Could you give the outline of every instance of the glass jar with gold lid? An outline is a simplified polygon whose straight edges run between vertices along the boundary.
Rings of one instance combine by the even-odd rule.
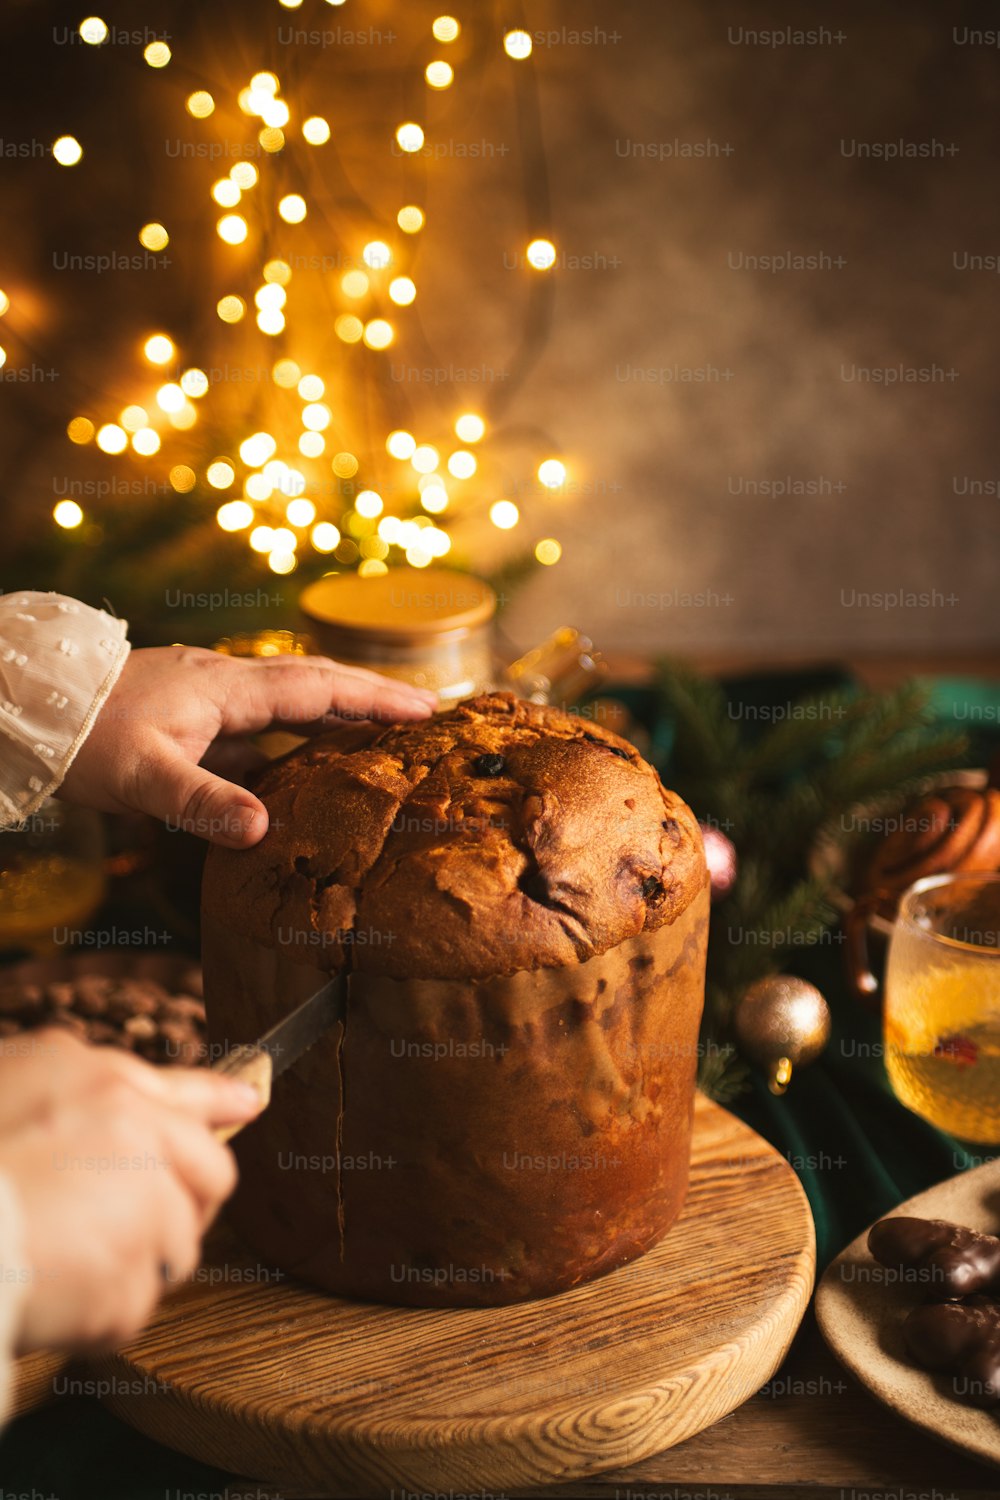
[[[392,568],[375,578],[346,573],[326,576],[307,586],[300,595],[300,608],[317,650],[339,661],[365,667],[437,692],[443,706],[497,686],[492,634],[497,601],[493,588],[474,576],[447,569],[416,569]]]

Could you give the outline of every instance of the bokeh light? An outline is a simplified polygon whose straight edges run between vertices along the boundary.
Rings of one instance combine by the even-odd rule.
[[[70,500],[60,500],[53,508],[53,517],[58,525],[66,529],[71,529],[80,525],[84,518],[84,513],[77,502]]]

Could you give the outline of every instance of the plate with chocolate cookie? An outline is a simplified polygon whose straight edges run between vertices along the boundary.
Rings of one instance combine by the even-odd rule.
[[[999,1159],[965,1172],[907,1201],[851,1243],[828,1267],[817,1290],[815,1305],[818,1323],[833,1352],[875,1396],[901,1415],[950,1444],[1000,1465],[1000,1163]]]

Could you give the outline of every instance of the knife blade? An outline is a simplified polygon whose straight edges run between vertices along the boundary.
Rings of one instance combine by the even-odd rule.
[[[301,1058],[324,1033],[346,1017],[347,980],[345,975],[336,975],[254,1042],[233,1047],[213,1066],[213,1070],[248,1083],[258,1091],[262,1110],[269,1105],[273,1080]],[[220,1141],[228,1141],[243,1128],[243,1123],[219,1127],[215,1133]]]

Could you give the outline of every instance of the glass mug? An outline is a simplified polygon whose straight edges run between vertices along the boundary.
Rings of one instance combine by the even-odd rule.
[[[894,1092],[903,1104],[941,1129],[970,1142],[1000,1145],[1000,873],[958,873],[921,878],[902,895],[892,933],[885,982],[884,1031],[886,1068]]]

